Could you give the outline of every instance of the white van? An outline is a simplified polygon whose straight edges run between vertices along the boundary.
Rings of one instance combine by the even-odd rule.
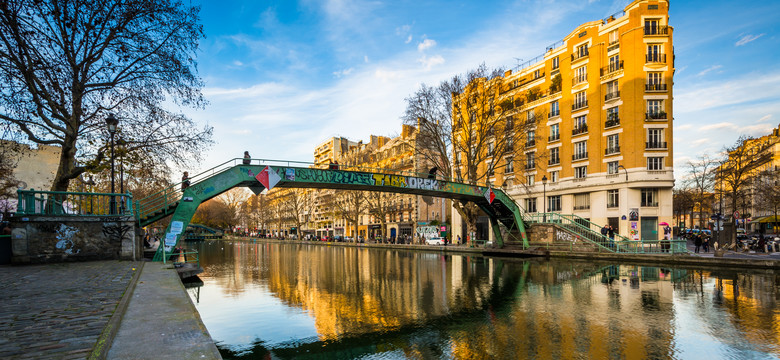
[[[441,237],[433,237],[431,238],[427,238],[425,241],[427,245],[444,245],[444,239]]]

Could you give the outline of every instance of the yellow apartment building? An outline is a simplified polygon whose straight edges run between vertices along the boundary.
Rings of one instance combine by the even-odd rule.
[[[658,239],[661,222],[672,223],[673,153],[673,76],[674,72],[673,29],[668,22],[669,2],[664,0],[635,0],[622,11],[607,18],[582,24],[560,41],[548,47],[544,54],[491,81],[490,86],[499,88],[497,104],[511,103],[513,123],[535,124],[528,132],[522,149],[511,152],[514,159],[506,156],[490,178],[492,184],[503,184],[508,193],[528,212],[554,212],[577,215],[599,225],[610,224],[619,229],[619,233],[633,239]],[[454,232],[464,234],[458,214],[453,212]]]

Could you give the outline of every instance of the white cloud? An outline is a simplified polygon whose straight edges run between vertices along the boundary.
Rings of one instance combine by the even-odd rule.
[[[714,65],[702,71],[697,74],[698,76],[702,76],[708,73],[719,69],[723,67],[720,65]]]
[[[770,120],[772,118],[772,114],[768,114],[766,115],[761,117],[758,121],[758,122],[762,122]]]
[[[234,60],[233,63],[233,65],[238,66],[239,66],[239,67],[244,65],[243,62],[242,62],[238,60]]]
[[[720,123],[712,124],[703,126],[698,129],[701,131],[717,130],[728,129],[737,129],[737,125],[732,123],[726,122],[722,122]]]
[[[365,63],[369,63],[369,59],[367,55],[364,55],[364,61]]]
[[[686,125],[675,126],[675,130],[688,130],[692,128],[693,126],[689,124],[684,124]]]
[[[412,35],[408,35],[407,39],[405,41],[406,44],[410,43],[412,41],[413,37]]]
[[[685,84],[680,86],[676,86],[675,105],[676,114],[694,113],[709,109],[762,101],[777,101],[780,97],[780,86],[776,86],[780,81],[780,72],[768,73],[753,73],[728,80],[718,79],[714,81],[699,81],[695,79],[689,79],[685,82],[676,80],[674,85]]]
[[[765,35],[765,33],[764,33],[756,35],[750,34],[744,36],[739,40],[735,43],[735,46],[742,46],[747,44],[758,39],[759,38]]]
[[[429,39],[424,39],[422,42],[418,43],[417,47],[418,51],[424,51],[435,46],[437,44],[435,40]]]
[[[443,64],[446,60],[440,55],[435,55],[430,57],[430,58],[424,55],[424,56],[418,59],[418,62],[422,63],[424,68],[427,70],[429,70],[433,67],[437,65]]]
[[[336,78],[341,78],[342,76],[346,76],[352,73],[354,69],[355,68],[349,67],[351,68],[341,70],[334,72],[333,73]]]
[[[690,143],[695,146],[699,146],[707,144],[711,142],[712,141],[708,138],[699,138],[701,139],[694,140]]]

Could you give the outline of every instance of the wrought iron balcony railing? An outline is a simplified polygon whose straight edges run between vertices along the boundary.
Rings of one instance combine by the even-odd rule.
[[[613,147],[609,147],[605,149],[605,155],[608,155],[620,153],[620,148],[619,146],[615,146]]]
[[[588,158],[588,153],[586,152],[582,152],[580,153],[576,153],[572,155],[572,161],[576,161],[586,159]]]
[[[661,111],[659,112],[650,112],[646,113],[646,120],[666,120],[667,116],[666,112]]]
[[[646,142],[646,149],[666,149],[667,147],[667,142],[654,141],[652,142]]]
[[[618,126],[620,125],[620,121],[619,117],[615,116],[616,117],[610,117],[605,123],[605,129],[613,127]]]
[[[617,62],[611,63],[607,66],[600,69],[600,75],[603,76],[616,72],[623,69],[623,62],[622,60]]]
[[[646,57],[646,63],[666,63],[666,54],[654,53],[652,54],[647,54]]]
[[[586,100],[582,101],[573,103],[572,106],[572,111],[578,110],[584,108],[588,106],[588,101]]]
[[[572,130],[572,134],[573,136],[583,134],[588,132],[588,128],[587,124],[583,124],[578,127],[576,127]]]
[[[657,84],[650,83],[646,84],[646,91],[651,92],[658,92],[667,91],[667,84]]]
[[[618,91],[614,91],[605,95],[605,102],[608,101],[621,98],[620,97],[620,92]]]
[[[664,25],[654,25],[652,26],[645,26],[644,29],[644,35],[651,36],[657,36],[668,35],[668,26]]]

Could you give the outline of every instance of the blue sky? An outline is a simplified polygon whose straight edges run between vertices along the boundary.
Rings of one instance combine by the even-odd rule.
[[[281,0],[277,1],[203,1],[201,15],[206,35],[198,55],[199,72],[205,82],[204,94],[210,103],[206,109],[185,112],[196,120],[213,126],[217,144],[208,152],[199,172],[242,154],[246,149],[256,158],[312,161],[314,146],[332,136],[344,136],[354,140],[367,140],[370,134],[390,136],[399,134],[405,99],[423,83],[432,85],[485,62],[489,67],[514,67],[520,58],[527,60],[543,53],[546,46],[558,41],[582,23],[600,19],[623,9],[630,0],[474,1],[470,2],[426,1]],[[780,1],[679,1],[671,1],[670,24],[673,28],[677,71],[674,78],[674,153],[678,179],[687,161],[705,153],[714,153],[733,143],[740,134],[762,136],[780,123],[780,20]]]

